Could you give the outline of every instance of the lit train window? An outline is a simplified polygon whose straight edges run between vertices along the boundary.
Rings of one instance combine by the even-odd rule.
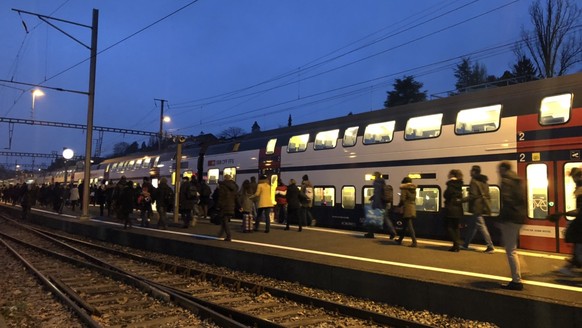
[[[482,107],[462,110],[458,112],[455,127],[455,134],[469,134],[496,131],[499,127],[500,121],[501,105],[494,105],[492,106]]]
[[[500,197],[499,186],[489,186],[490,202],[491,212],[490,216],[498,216],[500,207]],[[463,202],[463,208],[465,216],[473,214],[469,212],[469,207],[468,202]],[[468,186],[463,186],[462,189],[463,196],[464,198],[469,196],[468,191]]]
[[[355,190],[356,190],[354,186],[344,186],[341,191],[342,207],[342,208],[349,209],[354,209],[355,207]]]
[[[229,175],[231,176],[234,181],[236,181],[236,167],[231,167],[227,168],[224,168],[223,173],[223,177],[228,174]]]
[[[153,163],[152,167],[158,167],[159,159],[160,161],[160,156],[157,156],[155,159],[154,163]]]
[[[270,139],[267,144],[266,149],[266,153],[267,155],[274,154],[276,145],[277,139]]]
[[[107,171],[109,172],[115,172],[115,171],[117,167],[118,163],[112,163],[114,164],[110,164],[110,170]]]
[[[576,190],[576,185],[570,175],[572,169],[576,167],[582,170],[582,163],[567,163],[564,167],[564,186],[565,208],[565,212],[577,209],[576,208],[576,198],[574,194],[575,188]],[[569,219],[574,219],[574,217],[569,217]]]
[[[314,187],[314,200],[313,205],[316,206],[334,206],[335,202],[335,188],[333,187]]]
[[[531,164],[526,167],[527,187],[528,218],[537,219],[545,219],[548,214],[548,183],[547,164]]]
[[[345,147],[350,147],[355,145],[357,141],[358,126],[355,127],[351,127],[346,129],[343,136],[342,145]]]
[[[572,104],[573,95],[569,93],[544,98],[541,103],[539,121],[540,125],[548,125],[561,124],[565,123],[569,121]]]
[[[337,144],[337,141],[339,133],[339,129],[334,129],[336,130],[324,131],[320,132],[316,134],[314,146],[315,151],[316,150],[329,149],[335,148]]]
[[[365,186],[363,190],[363,202],[362,200],[363,205],[368,205],[372,203],[371,198],[373,195],[373,187],[371,186]]]
[[[131,160],[126,166],[125,169],[126,171],[131,170],[133,169],[135,164],[135,160]]]
[[[304,135],[299,135],[291,137],[287,148],[287,152],[289,153],[298,152],[302,152],[306,150],[308,141],[309,139],[309,134],[302,134]]]
[[[394,129],[395,125],[395,121],[386,122],[371,124],[365,127],[363,143],[368,144],[387,143],[392,141],[393,137]]]
[[[143,160],[142,167],[143,168],[148,168],[150,167],[151,159],[153,158],[149,157],[147,157]]]
[[[439,136],[441,132],[442,120],[443,114],[435,114],[431,115],[417,117],[411,118],[407,121],[407,123],[405,130],[405,140],[415,140],[420,139],[435,138]]]
[[[219,174],[220,173],[218,168],[213,168],[215,169],[209,169],[207,174],[208,178],[208,184],[218,184]]]
[[[440,189],[437,187],[428,187],[418,186],[416,190],[416,211],[434,212],[438,212],[440,209]]]
[[[139,159],[135,162],[135,166],[132,165],[132,162],[134,161],[131,161],[127,168],[128,170],[130,169],[134,170],[132,169],[138,169],[142,167],[142,165],[143,159]]]

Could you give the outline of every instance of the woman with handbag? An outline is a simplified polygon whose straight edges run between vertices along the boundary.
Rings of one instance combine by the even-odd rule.
[[[416,238],[413,224],[413,220],[416,216],[416,185],[412,183],[411,177],[406,176],[402,181],[400,187],[401,193],[400,204],[403,208],[403,219],[405,223],[404,228],[400,231],[400,235],[396,242],[398,244],[402,244],[402,239],[408,230],[412,239],[412,243],[409,247],[417,247],[417,242]]]

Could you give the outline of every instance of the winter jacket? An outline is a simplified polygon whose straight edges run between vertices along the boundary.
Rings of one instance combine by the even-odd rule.
[[[244,190],[241,189],[238,196],[239,198],[239,205],[244,213],[251,213],[253,209],[253,202],[251,198],[254,194],[248,193]]]
[[[469,206],[469,212],[477,216],[486,215],[491,215],[490,206],[490,197],[488,181],[488,177],[484,175],[480,174],[474,177],[471,181],[468,190],[469,194],[466,200]]]
[[[371,205],[373,209],[385,209],[386,205],[385,199],[384,198],[384,194],[385,180],[382,178],[378,178],[373,181],[373,194],[371,198],[372,202]]]
[[[416,218],[416,185],[412,183],[405,183],[400,185],[401,194],[400,198],[400,202],[403,207],[403,218]]]
[[[297,186],[296,184],[290,184],[287,188],[286,198],[287,202],[288,210],[297,210],[301,208],[301,202],[306,199],[306,197]]]
[[[194,208],[196,200],[190,196],[191,194],[189,189],[194,188],[190,181],[183,181],[180,186],[179,197],[180,206],[180,210],[191,210]]]
[[[575,190],[574,194],[576,198],[577,210],[577,214],[574,220],[570,222],[565,235],[565,241],[569,243],[582,243],[582,186],[578,186]]]
[[[462,197],[462,189],[463,181],[455,178],[449,179],[446,184],[448,186],[444,192],[444,196],[445,202],[444,201],[445,218],[452,218],[459,219],[463,217]]]
[[[501,198],[501,206],[499,218],[503,221],[516,223],[519,224],[524,224],[526,217],[526,199],[521,179],[515,172],[509,170],[501,176],[500,194]]]
[[[236,208],[238,187],[236,183],[232,180],[225,180],[220,182],[219,183],[219,191],[218,204],[222,215],[230,216],[234,216]]]
[[[258,199],[258,203],[257,208],[269,208],[274,206],[273,199],[271,195],[271,187],[268,183],[266,179],[261,179],[258,184],[257,187],[256,193],[254,195],[255,198]]]
[[[303,194],[307,196],[303,201],[302,199],[302,206],[310,208],[313,207],[314,199],[314,193],[313,186],[309,180],[303,180],[301,184],[301,190]]]

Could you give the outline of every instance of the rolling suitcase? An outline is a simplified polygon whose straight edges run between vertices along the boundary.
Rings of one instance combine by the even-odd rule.
[[[252,232],[253,230],[253,224],[252,215],[249,213],[243,213],[242,218],[242,231],[245,232]]]

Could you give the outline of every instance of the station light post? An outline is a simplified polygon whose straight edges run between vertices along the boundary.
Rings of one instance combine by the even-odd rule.
[[[74,152],[72,149],[68,148],[64,148],[62,154],[62,155],[64,159],[65,172],[64,173],[64,183],[65,187],[67,183],[67,179],[68,169],[67,164],[68,160],[69,160],[74,157]]]

